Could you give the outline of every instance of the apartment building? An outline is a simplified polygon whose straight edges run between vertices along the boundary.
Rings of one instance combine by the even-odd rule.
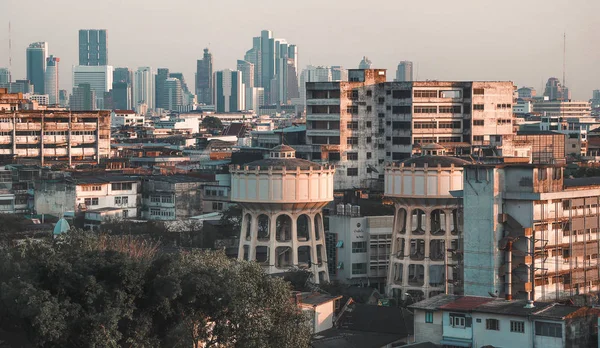
[[[144,115],[138,114],[132,110],[115,110],[111,112],[111,127],[115,128],[143,126],[145,121]]]
[[[218,183],[200,178],[181,175],[174,175],[170,176],[154,176],[145,178],[143,182],[142,201],[142,210],[141,215],[143,219],[154,220],[177,220],[184,219],[203,214],[203,197],[204,185],[214,185]]]
[[[522,300],[507,300],[488,297],[440,295],[408,306],[414,310],[414,334],[416,342],[428,342],[445,347],[543,347],[547,348],[578,347],[594,347],[598,346],[597,333],[597,322],[600,310],[595,308]]]
[[[463,190],[451,193],[463,199],[464,221],[464,295],[492,296],[538,300],[558,300],[576,295],[600,291],[600,243],[600,177],[568,179],[563,176],[563,168],[557,165],[506,164],[498,165],[478,165],[465,166]]]
[[[18,160],[28,160],[43,165],[54,163],[99,163],[101,158],[110,158],[110,111],[78,112],[40,110],[22,110],[20,111],[0,111],[0,155],[16,158]]]
[[[513,96],[515,87],[512,82],[444,82],[440,81],[386,82],[386,70],[382,69],[349,70],[348,81],[332,82],[307,82],[306,146],[297,147],[300,156],[315,161],[328,161],[337,165],[336,189],[365,188],[382,189],[384,162],[404,160],[415,153],[420,153],[422,145],[432,143],[442,144],[451,153],[470,154],[473,147],[488,145],[492,134],[501,136],[514,133],[513,116]]]
[[[392,238],[393,216],[361,216],[357,206],[345,205],[341,204],[337,208],[336,215],[329,216],[329,231],[326,235],[327,257],[330,276],[331,280],[337,280],[343,283],[376,287],[383,292],[388,272]]]

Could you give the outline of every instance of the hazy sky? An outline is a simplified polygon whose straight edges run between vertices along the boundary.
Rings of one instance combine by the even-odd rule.
[[[355,69],[364,54],[371,59],[375,68],[388,68],[388,78],[393,78],[399,60],[413,60],[416,65],[415,77],[419,79],[456,80],[512,80],[519,86],[534,86],[540,94],[542,85],[549,76],[562,77],[563,31],[567,33],[567,82],[574,99],[590,99],[593,89],[600,89],[600,0],[384,0],[296,0],[28,0],[0,0],[0,66],[8,66],[8,21],[12,22],[13,80],[25,77],[25,50],[30,42],[48,41],[51,54],[61,58],[61,89],[71,89],[71,68],[78,60],[78,28],[107,28],[109,38],[109,63],[114,66],[135,68],[139,66],[167,67],[176,72],[183,72],[189,87],[193,89],[196,60],[201,57],[203,48],[209,46],[213,54],[215,69],[235,68],[235,64],[251,46],[253,36],[258,36],[262,29],[272,30],[274,35],[298,46],[300,68],[309,65],[340,65]]]

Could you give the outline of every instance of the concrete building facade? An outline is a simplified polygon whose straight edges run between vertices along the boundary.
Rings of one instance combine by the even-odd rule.
[[[139,67],[134,74],[133,97],[133,108],[139,113],[145,104],[146,110],[154,110],[155,106],[155,88],[153,70],[149,67]]]
[[[108,158],[110,154],[110,112],[106,111],[90,112],[76,112],[31,110],[33,111],[0,112],[0,154],[18,158],[32,160],[42,165],[54,162],[59,162],[71,164],[76,162],[83,163],[99,163],[101,158]]]
[[[73,86],[74,88],[82,84],[89,84],[92,91],[94,91],[96,99],[96,105],[98,109],[104,109],[104,95],[111,90],[113,83],[113,66],[73,66]]]
[[[421,147],[426,144],[435,143],[441,144],[452,154],[470,154],[474,148],[489,144],[490,135],[502,136],[514,133],[512,108],[514,88],[513,82],[450,82],[434,81],[412,82],[386,82],[386,71],[381,69],[361,70],[349,70],[349,81],[307,83],[307,147],[297,148],[305,159],[320,161],[328,161],[337,165],[338,173],[335,189],[347,189],[355,187],[382,189],[384,165],[386,161],[399,161],[421,152]]]

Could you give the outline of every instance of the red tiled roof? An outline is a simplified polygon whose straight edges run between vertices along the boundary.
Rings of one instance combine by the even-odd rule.
[[[469,296],[464,296],[440,307],[440,309],[451,310],[468,311],[476,309],[479,306],[486,303],[494,300],[494,298]]]

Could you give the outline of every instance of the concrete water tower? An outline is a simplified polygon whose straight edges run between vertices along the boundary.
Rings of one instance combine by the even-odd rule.
[[[333,181],[335,170],[334,166],[322,165],[295,157],[295,149],[281,144],[270,151],[269,158],[252,162],[243,166],[236,165],[230,167],[232,191],[231,200],[241,205],[243,211],[238,258],[245,260],[255,260],[261,264],[269,274],[284,272],[295,267],[311,270],[315,283],[329,281],[326,255],[322,208],[333,200]]]

